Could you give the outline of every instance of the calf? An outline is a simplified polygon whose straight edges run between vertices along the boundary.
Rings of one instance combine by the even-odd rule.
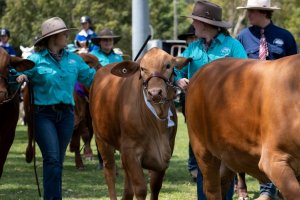
[[[134,194],[138,200],[146,198],[147,189],[146,184],[146,180],[143,173],[143,168],[150,170],[150,177],[151,199],[158,199],[158,195],[162,185],[163,178],[173,152],[175,137],[177,126],[177,118],[173,100],[176,94],[176,89],[173,83],[173,70],[175,66],[180,68],[186,64],[188,60],[184,58],[176,58],[157,48],[154,48],[149,51],[137,62],[126,61],[119,63],[111,64],[98,70],[90,91],[90,109],[96,141],[104,162],[104,172],[109,192],[110,199],[116,199],[115,185],[116,173],[114,154],[115,149],[120,151],[123,168],[125,172],[125,181],[123,195],[123,199],[132,199]]]

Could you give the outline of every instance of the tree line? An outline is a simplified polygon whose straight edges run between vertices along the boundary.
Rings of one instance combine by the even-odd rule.
[[[118,35],[123,36],[117,46],[122,49],[125,54],[131,55],[131,0],[124,1],[98,0],[0,0],[1,26],[10,30],[11,34],[10,42],[20,54],[19,45],[32,46],[34,38],[40,34],[40,25],[46,19],[55,16],[61,17],[65,22],[68,27],[74,27],[80,29],[80,17],[84,15],[90,16],[92,20],[94,28],[97,33],[105,27],[109,27]],[[173,39],[174,31],[173,16],[174,18],[173,8],[175,0],[169,0],[165,1],[159,0],[148,0],[150,17],[150,25],[153,31],[153,35],[154,39]],[[298,20],[300,16],[300,0],[273,0],[272,3],[282,9],[274,12],[273,19],[274,23],[287,29],[293,34],[297,41],[298,45],[300,44],[300,20]],[[246,0],[210,0],[223,8],[223,20],[232,22],[234,26],[229,31],[234,36],[244,27],[248,25],[245,16],[245,12],[236,9],[237,6],[245,5]],[[191,20],[180,16],[189,15],[192,11],[194,0],[176,0],[176,4],[178,19],[178,32],[179,34],[185,31],[191,23]],[[71,32],[69,43],[73,42],[76,32]]]

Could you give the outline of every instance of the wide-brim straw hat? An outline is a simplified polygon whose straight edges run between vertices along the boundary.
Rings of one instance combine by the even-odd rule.
[[[215,4],[205,0],[201,0],[203,1],[197,1],[194,6],[192,14],[188,16],[182,16],[185,17],[190,18],[215,26],[225,28],[231,28],[232,26],[232,24],[228,22],[224,21],[222,21],[222,8],[219,6]]]
[[[93,44],[98,45],[99,45],[100,40],[102,39],[106,39],[110,38],[113,39],[115,45],[121,38],[121,36],[115,35],[114,34],[112,30],[108,28],[106,28],[99,32],[99,34],[97,36],[92,38],[91,40]]]
[[[38,45],[42,40],[50,36],[66,31],[73,30],[78,30],[75,28],[67,28],[64,22],[61,18],[57,17],[53,17],[53,18],[48,19],[42,23],[41,28],[41,32],[42,32],[41,36],[36,39],[34,43],[34,45]]]
[[[281,8],[275,7],[273,6],[272,8],[271,4],[271,0],[248,0],[246,6],[242,6],[235,8],[238,9],[247,9],[264,10],[278,10]]]

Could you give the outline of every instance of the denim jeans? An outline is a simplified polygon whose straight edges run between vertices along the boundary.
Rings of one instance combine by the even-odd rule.
[[[203,190],[203,177],[201,172],[199,168],[198,167],[197,183],[197,194],[198,200],[206,200],[206,197]],[[226,196],[226,200],[232,200],[232,199],[234,192],[234,179],[233,179],[230,186],[229,190],[227,192]]]
[[[197,162],[191,147],[190,143],[189,142],[188,151],[189,155],[188,162],[188,170],[191,171],[192,171],[198,168]]]
[[[38,145],[41,151],[43,159],[43,178],[44,200],[62,200],[62,178],[63,162],[66,150],[71,138],[73,132],[74,122],[74,110],[71,106],[69,109],[55,110],[48,106],[35,106],[35,138]]]
[[[273,199],[275,199],[276,192],[276,188],[274,184],[270,182],[271,183],[260,184],[260,195],[267,195]]]

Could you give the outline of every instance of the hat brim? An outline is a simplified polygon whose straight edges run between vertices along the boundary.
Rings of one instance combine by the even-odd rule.
[[[263,7],[251,6],[248,6],[244,7],[238,7],[235,9],[246,9],[261,10],[279,10],[282,8],[274,7]]]
[[[112,38],[114,42],[115,45],[121,38],[121,36],[97,36],[91,39],[91,40],[93,44],[98,45],[99,45],[100,40],[103,39],[107,39]]]
[[[186,40],[186,38],[190,36],[194,36],[196,34],[191,33],[188,33],[184,34],[178,35],[178,39],[181,40]]]
[[[64,29],[60,29],[47,34],[41,37],[36,40],[35,39],[34,46],[35,46],[39,44],[40,42],[46,38],[59,33],[67,31],[74,31],[79,29],[76,28],[62,28]]]
[[[193,15],[188,15],[190,16],[181,16],[184,17],[194,19],[208,24],[219,27],[226,28],[231,28],[232,26],[232,24],[228,22],[222,21],[218,21],[212,20],[205,18]]]

